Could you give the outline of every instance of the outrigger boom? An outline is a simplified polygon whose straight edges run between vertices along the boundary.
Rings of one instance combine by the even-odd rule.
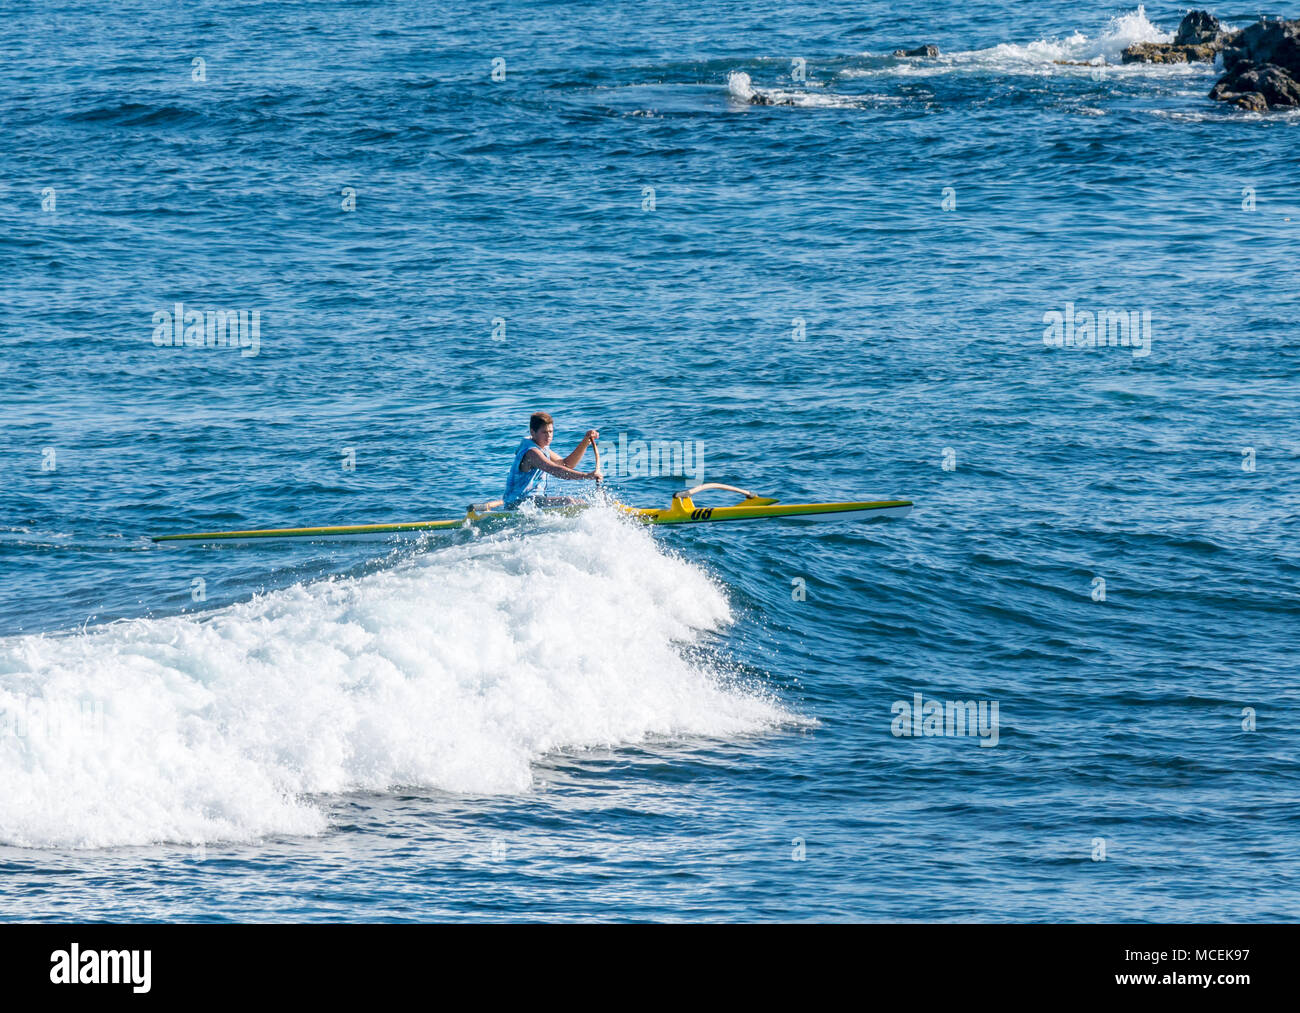
[[[784,504],[737,487],[716,483],[706,483],[674,494],[668,508],[637,508],[615,503],[616,508],[644,522],[654,524],[685,524],[794,517],[812,521],[845,518],[868,520],[905,516],[913,507],[912,501],[892,500],[806,504]],[[455,529],[523,516],[520,510],[505,510],[501,500],[469,505],[465,517],[447,520],[346,526],[267,529],[153,536],[152,541],[163,543],[253,542],[269,539],[326,540],[388,540],[395,537]],[[706,490],[730,491],[743,496],[741,502],[728,506],[696,506],[692,496]],[[568,506],[537,508],[537,512],[575,513],[589,505],[580,503]]]

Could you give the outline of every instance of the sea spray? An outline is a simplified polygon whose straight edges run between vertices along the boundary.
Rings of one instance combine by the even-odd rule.
[[[792,717],[764,692],[739,687],[723,675],[725,663],[694,646],[732,621],[725,591],[700,569],[660,549],[653,535],[606,510],[592,510],[579,518],[551,519],[532,534],[491,536],[405,558],[380,572],[296,586],[195,617],[132,620],[64,637],[13,637],[0,642],[0,690],[108,700],[94,750],[71,751],[44,737],[9,735],[0,740],[0,842],[25,846],[84,846],[250,839],[276,833],[309,834],[324,831],[327,822],[313,795],[414,785],[459,792],[503,793],[528,791],[533,761],[557,750],[640,742],[651,736],[735,736],[773,727]]]
[[[900,76],[922,76],[973,69],[1042,74],[1068,73],[1071,65],[1094,65],[1120,69],[1123,51],[1130,46],[1141,43],[1172,42],[1174,32],[1162,30],[1150,21],[1144,6],[1139,5],[1136,9],[1111,18],[1094,36],[1077,30],[1064,37],[1042,38],[1027,43],[1003,42],[984,49],[946,52],[941,60],[908,61],[901,65],[891,60],[887,65],[846,69],[840,73],[848,78],[884,75]],[[1199,73],[1196,68],[1183,67],[1159,67],[1160,72]],[[1123,67],[1127,73],[1153,73],[1151,65]],[[737,87],[734,82],[731,86],[734,95]]]

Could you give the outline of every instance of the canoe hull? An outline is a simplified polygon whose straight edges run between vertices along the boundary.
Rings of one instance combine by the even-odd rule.
[[[164,544],[252,544],[274,540],[315,541],[390,541],[421,537],[429,532],[449,531],[469,526],[488,527],[523,516],[520,511],[493,511],[451,520],[351,526],[267,529],[154,536],[152,541]],[[843,520],[873,520],[906,516],[914,506],[910,501],[893,500],[816,504],[775,504],[760,506],[693,507],[687,511],[651,508],[620,508],[635,518],[651,524],[676,525],[779,518],[793,518],[808,522]],[[572,514],[586,508],[581,505],[546,509],[547,513]]]
[[[633,511],[642,519],[655,524],[684,524],[779,518],[796,518],[808,522],[842,520],[848,518],[856,520],[870,520],[906,516],[914,505],[909,501],[865,501],[821,504],[778,504],[755,506],[694,507],[681,513],[655,509]]]

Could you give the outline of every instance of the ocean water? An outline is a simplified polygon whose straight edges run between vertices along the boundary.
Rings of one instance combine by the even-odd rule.
[[[91,0],[0,19],[0,293],[0,920],[641,920],[1292,921],[1300,910],[1298,629],[1300,117],[1244,114],[1208,101],[1213,67],[1118,66],[1124,45],[1171,38],[1183,7],[988,3],[419,3],[109,3]],[[147,536],[164,532],[447,518],[500,491],[512,450],[536,409],[551,411],[564,454],[592,426],[608,441],[682,440],[701,476],[791,501],[904,497],[917,505],[905,520],[637,528],[606,508],[483,534],[462,531],[409,543],[158,547]],[[258,311],[259,336],[242,347],[166,347],[154,315],[175,307]],[[895,735],[917,698],[997,705],[995,735]],[[1136,322],[1137,346],[1048,347],[1053,319]],[[619,474],[609,492],[635,505],[662,505],[695,475]],[[941,46],[936,61],[888,56],[924,42]]]

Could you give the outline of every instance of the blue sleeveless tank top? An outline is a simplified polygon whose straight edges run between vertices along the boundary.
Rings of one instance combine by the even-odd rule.
[[[548,481],[549,476],[538,468],[528,472],[520,472],[520,465],[525,455],[531,450],[538,450],[549,460],[548,454],[531,439],[523,439],[517,448],[507,481],[503,498],[507,507],[512,507],[522,500],[547,495]]]

